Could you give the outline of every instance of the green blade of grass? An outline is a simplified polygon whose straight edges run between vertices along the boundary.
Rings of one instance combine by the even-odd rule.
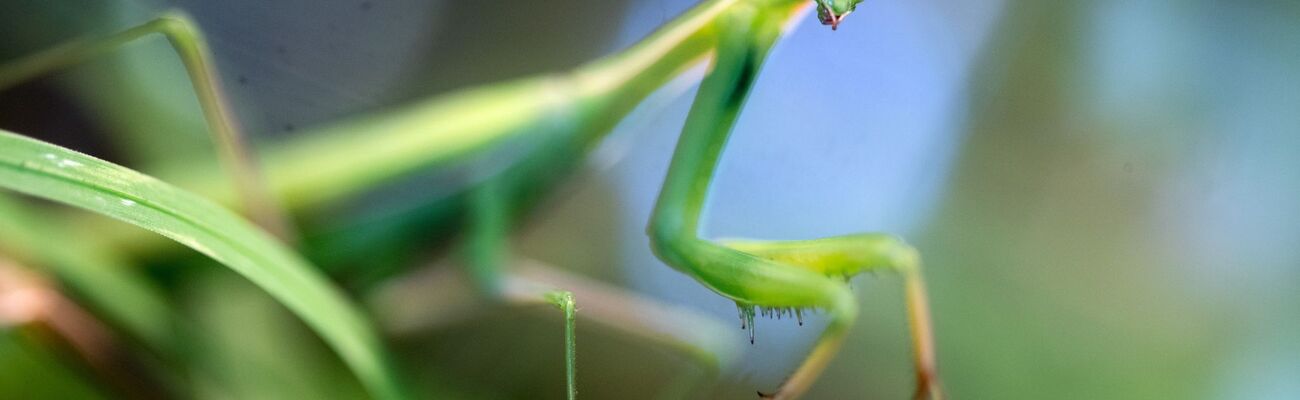
[[[265,290],[301,318],[336,350],[376,398],[390,399],[406,397],[376,333],[355,304],[304,260],[264,232],[229,211],[207,200],[145,175],[74,151],[0,130],[0,187],[90,210],[158,233],[208,256],[232,269]]]

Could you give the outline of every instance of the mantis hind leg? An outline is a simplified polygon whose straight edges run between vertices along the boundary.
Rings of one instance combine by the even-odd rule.
[[[409,274],[384,285],[374,296],[372,306],[389,333],[398,336],[436,329],[476,314],[476,310],[499,305],[504,302],[509,306],[555,305],[547,299],[546,293],[562,287],[584,302],[582,312],[573,316],[582,318],[585,327],[598,327],[671,350],[695,367],[682,370],[674,380],[662,386],[655,399],[698,398],[704,384],[715,380],[736,358],[740,346],[726,339],[731,326],[686,308],[665,304],[583,276],[571,273],[537,260],[515,257],[508,261],[509,271],[503,273],[499,298],[484,297],[470,276],[467,268],[445,268],[453,265],[437,265]],[[417,304],[438,306],[410,307]]]
[[[232,180],[246,214],[261,227],[283,239],[293,239],[289,221],[270,192],[250,152],[236,120],[231,113],[207,44],[198,26],[184,12],[172,11],[140,25],[112,35],[97,38],[76,40],[8,63],[0,65],[0,90],[60,69],[75,65],[117,50],[153,34],[160,34],[166,38],[184,66],[201,107],[220,159]]]
[[[716,378],[732,358],[731,345],[715,340],[724,329],[712,320],[699,317],[682,322],[683,316],[680,312],[648,299],[640,298],[617,289],[554,269],[541,263],[510,258],[507,238],[510,222],[512,190],[506,180],[488,179],[469,193],[468,239],[465,245],[467,274],[476,290],[490,300],[504,301],[512,305],[548,304],[558,308],[564,314],[565,332],[565,364],[567,393],[570,400],[576,396],[576,338],[576,297],[581,296],[589,300],[590,308],[583,313],[584,319],[676,349],[701,367],[698,371],[688,371],[662,392],[660,398],[681,398],[696,389],[697,384]]]

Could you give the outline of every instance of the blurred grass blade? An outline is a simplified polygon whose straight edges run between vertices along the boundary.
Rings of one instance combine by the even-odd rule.
[[[67,149],[0,130],[0,187],[77,206],[148,229],[192,248],[222,263],[261,287],[300,317],[331,345],[377,399],[406,398],[375,332],[355,305],[304,260],[235,214],[205,199],[131,170]]]

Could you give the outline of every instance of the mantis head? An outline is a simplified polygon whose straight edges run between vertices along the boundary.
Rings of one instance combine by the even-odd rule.
[[[857,5],[864,0],[816,0],[817,5],[818,17],[822,24],[831,26],[832,30],[836,30],[840,22],[848,15],[854,11]]]

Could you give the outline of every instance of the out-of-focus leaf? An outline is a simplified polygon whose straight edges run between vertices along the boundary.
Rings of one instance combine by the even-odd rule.
[[[258,288],[225,271],[207,270],[207,273],[192,274],[185,283],[180,308],[195,323],[192,354],[206,374],[197,380],[195,399],[303,399],[336,400],[364,398],[365,393],[343,364],[334,359],[328,348],[308,336],[312,334],[288,316],[288,312]]]
[[[0,398],[11,399],[104,399],[108,397],[75,371],[62,364],[55,354],[41,349],[17,331],[0,329],[0,388]]]
[[[64,148],[0,130],[0,187],[77,206],[142,227],[172,239],[217,260],[261,287],[299,316],[335,349],[374,396],[381,398],[405,398],[379,339],[358,308],[304,260],[235,214],[205,199],[131,170]]]

